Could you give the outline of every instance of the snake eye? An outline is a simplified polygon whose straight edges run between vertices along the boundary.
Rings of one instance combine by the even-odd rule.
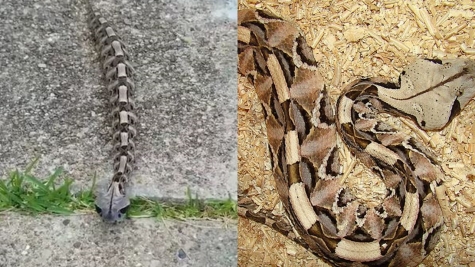
[[[129,206],[127,206],[123,208],[118,211],[122,214],[126,214],[126,213],[129,208]]]
[[[95,209],[98,214],[101,215],[102,215],[102,209],[96,205],[95,204]]]

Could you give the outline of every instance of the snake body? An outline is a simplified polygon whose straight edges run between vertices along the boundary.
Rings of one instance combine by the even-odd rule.
[[[238,49],[239,57],[238,72],[247,77],[255,89],[263,108],[267,131],[267,136],[276,188],[291,224],[265,211],[256,211],[256,204],[241,191],[238,210],[240,215],[267,225],[288,236],[318,256],[337,266],[414,266],[420,263],[436,245],[444,222],[440,205],[435,195],[435,189],[440,186],[445,176],[438,164],[436,155],[417,140],[396,130],[378,118],[380,113],[406,117],[416,122],[424,131],[444,128],[463,108],[475,94],[475,62],[463,59],[447,60],[418,60],[402,71],[397,84],[386,82],[377,78],[356,80],[346,86],[339,98],[334,109],[311,49],[297,27],[291,23],[264,11],[256,10],[240,10],[238,14]],[[343,186],[337,139],[337,132],[352,153],[367,167],[383,180],[387,194],[379,204],[368,206],[355,197]]]
[[[110,23],[105,20],[98,12],[94,12],[89,2],[90,23],[90,27],[97,45],[101,60],[101,65],[105,79],[107,83],[107,89],[110,96],[109,101],[111,109],[110,118],[112,125],[113,159],[113,168],[114,172],[111,180],[106,192],[101,192],[96,198],[96,210],[106,222],[116,222],[124,219],[127,210],[130,204],[130,201],[126,193],[126,186],[131,172],[133,168],[135,147],[134,140],[137,134],[136,126],[137,120],[135,113],[135,105],[133,99],[133,94],[135,87],[132,77],[134,72],[133,68],[129,61],[129,54],[124,43],[118,35]]]

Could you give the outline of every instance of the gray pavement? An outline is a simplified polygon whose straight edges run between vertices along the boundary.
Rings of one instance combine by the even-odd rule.
[[[144,219],[129,221],[119,225],[110,225],[101,223],[95,214],[70,217],[48,216],[34,217],[27,217],[16,214],[2,214],[0,218],[0,267],[110,267],[114,266],[123,267],[138,267],[197,266],[201,267],[212,266],[237,266],[236,243],[236,223],[226,223],[214,221],[172,221],[158,222],[152,219]],[[19,228],[23,234],[17,233]]]
[[[137,74],[135,78],[137,111],[140,120],[136,154],[137,162],[132,178],[132,190],[135,195],[167,200],[183,200],[187,186],[202,199],[215,199],[236,198],[237,185],[236,124],[236,3],[225,0],[185,1],[159,1],[105,0],[95,1],[94,6],[111,22],[128,45]],[[95,173],[101,185],[108,183],[112,173],[110,123],[107,119],[107,97],[95,48],[87,24],[85,0],[0,0],[0,177],[5,177],[7,172],[17,168],[21,170],[38,155],[41,159],[34,173],[42,178],[58,167],[63,167],[68,175],[73,178],[78,189],[89,187]],[[215,221],[158,222],[151,219],[130,220],[118,225],[103,224],[95,214],[64,217],[58,216],[24,216],[12,213],[1,213],[0,218],[0,267],[49,266],[235,266],[237,262],[236,249],[237,236],[235,221],[228,224]]]
[[[236,4],[226,0],[186,1],[106,1],[95,1],[94,7],[114,25],[129,47],[132,63],[137,71],[135,96],[140,124],[138,128],[136,169],[132,176],[133,192],[137,195],[162,199],[182,199],[187,186],[202,198],[236,198],[237,185],[236,160],[236,41]],[[83,0],[42,1],[24,0],[7,0],[0,3],[0,15],[2,22],[0,28],[0,92],[2,101],[0,112],[0,176],[15,168],[23,168],[36,156],[42,156],[36,174],[45,175],[62,165],[79,187],[89,186],[95,172],[101,185],[107,184],[112,174],[110,123],[108,119],[107,97],[95,48],[87,25],[86,6]]]

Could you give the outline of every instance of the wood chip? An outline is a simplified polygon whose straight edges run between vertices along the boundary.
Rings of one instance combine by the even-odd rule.
[[[466,213],[471,212],[475,212],[475,207],[470,207],[466,209],[465,212],[468,212]]]
[[[458,33],[462,30],[468,25],[466,24],[461,24],[463,25],[458,25],[458,26],[452,29],[446,34],[444,38],[447,40],[448,39],[454,35]]]
[[[438,39],[442,39],[442,37],[441,35],[434,24],[432,19],[425,8],[421,8],[419,13],[422,18],[422,20],[425,24],[430,34]]]
[[[463,42],[460,46],[462,51],[466,54],[473,55],[475,55],[475,48],[468,48],[466,44],[464,43]]]

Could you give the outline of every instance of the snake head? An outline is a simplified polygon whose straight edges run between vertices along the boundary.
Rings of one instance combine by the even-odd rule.
[[[117,182],[112,182],[105,194],[100,195],[96,198],[95,207],[97,213],[101,216],[104,221],[111,223],[115,223],[121,221],[126,217],[126,213],[130,205],[130,199],[126,196],[125,191],[121,183]]]
[[[470,59],[455,58],[457,59],[419,59],[404,68],[400,76],[400,88],[396,90],[390,87],[378,86],[378,98],[416,121],[420,128],[427,130],[439,130],[445,127],[469,102],[475,95],[475,61]]]

